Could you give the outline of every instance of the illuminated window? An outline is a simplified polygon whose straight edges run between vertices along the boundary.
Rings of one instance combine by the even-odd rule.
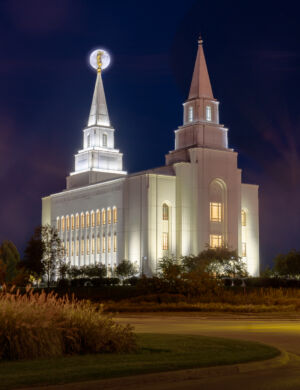
[[[89,236],[86,241],[86,252],[88,256],[90,252],[90,245]]]
[[[84,239],[81,239],[81,255],[84,255]]]
[[[165,232],[163,233],[162,242],[162,249],[164,250],[168,250],[169,248],[169,234]]]
[[[111,250],[111,237],[109,234],[108,239],[108,252],[112,251]]]
[[[169,220],[169,207],[165,202],[162,207],[162,214],[163,220]]]
[[[211,121],[212,120],[211,115],[211,106],[206,106],[206,119],[207,121]]]
[[[79,256],[79,239],[77,239],[76,242],[76,256]]]
[[[191,122],[193,121],[193,107],[190,106],[188,109],[188,121]]]
[[[63,233],[65,230],[65,218],[64,215],[61,219],[61,229]]]
[[[91,213],[91,226],[94,227],[95,225],[95,214],[93,210]]]
[[[66,244],[66,257],[69,257],[70,253],[69,252],[69,241],[67,241]]]
[[[222,203],[210,202],[210,221],[219,222],[223,221],[222,220]]]
[[[72,241],[71,244],[71,255],[73,258],[74,254],[74,241]]]
[[[102,209],[102,224],[105,225],[106,223],[106,213],[105,209]]]
[[[105,235],[103,235],[102,240],[102,252],[105,253],[106,249],[106,239]]]
[[[62,256],[65,256],[66,255],[65,250],[65,244],[66,243],[62,242]]]
[[[60,231],[60,219],[58,216],[56,222],[56,227],[57,231]]]
[[[98,227],[100,224],[100,212],[101,211],[97,210],[96,215],[96,223]]]
[[[76,214],[76,229],[79,229],[79,214]]]
[[[90,146],[90,134],[88,134],[87,137],[87,148],[91,147]]]
[[[101,253],[100,252],[100,238],[98,235],[97,240],[97,254]]]
[[[86,212],[86,227],[88,228],[90,225],[90,216],[89,212]]]
[[[113,222],[116,223],[117,223],[117,209],[115,206],[113,209]]]
[[[103,147],[107,147],[107,134],[103,134],[102,139],[102,143]]]
[[[242,242],[242,257],[246,257],[247,256],[246,243],[244,242]]]
[[[115,232],[113,239],[113,246],[114,252],[117,252],[117,236]]]
[[[92,241],[92,254],[96,253],[95,252],[95,240],[93,236]]]
[[[223,243],[223,239],[222,235],[215,235],[211,234],[210,237],[210,247],[213,248],[217,248],[222,247]]]
[[[70,220],[69,216],[66,216],[66,230],[69,231],[70,229]]]
[[[109,207],[107,210],[107,216],[108,224],[111,224],[111,210]]]
[[[85,224],[85,220],[84,213],[81,213],[81,228],[84,228]]]
[[[241,212],[241,220],[242,226],[246,226],[247,225],[247,221],[246,212],[247,211],[243,210]]]
[[[74,223],[74,215],[71,215],[71,228],[73,231],[75,226]]]

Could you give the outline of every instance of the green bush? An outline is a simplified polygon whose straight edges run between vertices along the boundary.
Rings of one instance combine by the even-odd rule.
[[[65,296],[59,299],[54,293],[46,294],[45,292],[35,293],[28,288],[26,293],[21,295],[18,290],[15,294],[13,290],[8,291],[4,288],[0,295],[0,359],[12,360],[23,359],[32,359],[44,357],[59,356],[66,354],[78,354],[112,352],[129,352],[136,349],[136,342],[135,337],[130,326],[124,326],[117,324],[109,317],[104,315],[101,308],[93,306],[85,301],[80,302]]]

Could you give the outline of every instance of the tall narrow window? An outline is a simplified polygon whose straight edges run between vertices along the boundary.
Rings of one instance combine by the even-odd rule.
[[[246,243],[247,242],[242,242],[242,257],[246,257],[247,256]]]
[[[243,210],[241,212],[241,222],[242,226],[246,226],[247,225],[247,221],[246,212],[247,211]]]
[[[76,256],[79,256],[79,240],[77,237],[76,244]]]
[[[69,231],[70,229],[70,218],[67,214],[66,219],[66,230]]]
[[[103,235],[102,240],[102,252],[105,253],[106,249],[106,239],[105,235]]]
[[[86,212],[86,227],[88,228],[90,225],[90,216],[89,212]]]
[[[113,248],[114,252],[117,252],[117,237],[116,233],[114,233],[113,240]]]
[[[64,241],[63,243],[62,241],[62,256],[66,256],[65,245]]]
[[[66,257],[69,257],[70,256],[69,247],[69,241],[67,241],[66,244]]]
[[[100,224],[100,212],[98,209],[96,212],[96,223],[98,227]]]
[[[90,252],[90,241],[89,237],[87,237],[86,242],[86,252],[88,256]]]
[[[206,119],[207,121],[211,121],[212,120],[211,113],[211,106],[206,106]]]
[[[60,231],[60,219],[61,218],[57,217],[56,222],[56,227],[57,231]]]
[[[103,134],[102,139],[102,143],[103,147],[107,147],[107,134]]]
[[[217,222],[221,222],[222,220],[222,203],[212,202],[210,202],[210,221]]]
[[[109,207],[107,210],[107,216],[108,224],[111,224],[111,210]]]
[[[76,214],[76,229],[79,229],[79,214]]]
[[[81,239],[81,255],[84,255],[84,239]]]
[[[63,233],[65,230],[65,218],[64,215],[61,219],[61,229]]]
[[[95,252],[95,239],[93,236],[92,241],[92,254],[96,253]]]
[[[91,226],[94,227],[95,225],[95,214],[93,210],[91,213]]]
[[[71,255],[73,258],[74,254],[74,242],[72,239],[71,246]]]
[[[223,243],[223,239],[222,235],[217,235],[211,234],[210,237],[210,247],[213,248],[217,248],[222,247]]]
[[[113,222],[116,223],[117,223],[117,209],[115,206],[113,209]]]
[[[105,225],[106,223],[106,213],[105,209],[102,209],[102,224]]]
[[[73,231],[75,227],[74,220],[74,215],[71,215],[71,228]]]
[[[164,202],[162,209],[162,216],[163,218],[161,219],[165,220],[169,220],[169,206],[165,203]]]
[[[85,220],[84,213],[81,213],[81,228],[83,229],[85,225]]]
[[[108,252],[111,252],[111,237],[109,234],[108,239]]]
[[[87,137],[87,148],[91,147],[90,146],[90,134],[88,134]]]
[[[169,237],[169,234],[165,232],[163,232],[162,243],[162,249],[164,250],[168,250],[169,248],[169,241],[168,243],[169,239],[168,241]]]
[[[188,120],[189,122],[193,122],[193,107],[191,106],[189,106],[188,111]]]
[[[97,254],[101,253],[100,252],[100,238],[98,235],[97,240]]]

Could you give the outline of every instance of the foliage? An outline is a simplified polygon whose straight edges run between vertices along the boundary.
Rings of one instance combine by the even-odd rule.
[[[72,279],[85,278],[101,278],[101,279],[105,277],[107,272],[106,269],[105,265],[100,263],[96,263],[94,264],[86,265],[81,267],[73,266],[69,267],[67,271],[68,278]]]
[[[31,359],[44,357],[59,356],[66,354],[75,354],[109,352],[129,352],[135,350],[136,342],[131,327],[119,325],[113,322],[111,318],[103,315],[101,307],[92,306],[85,301],[80,302],[65,296],[61,298],[52,293],[34,293],[29,287],[26,294],[22,295],[18,292],[4,288],[0,296],[0,359],[12,360],[21,359]]]
[[[159,275],[160,276],[164,279],[170,281],[168,282],[173,282],[177,279],[180,278],[184,269],[182,265],[181,264],[180,260],[173,256],[174,257],[164,257],[160,260],[158,265]]]
[[[115,271],[116,275],[122,278],[130,277],[135,275],[137,271],[135,267],[131,261],[127,260],[122,260],[117,266]]]
[[[278,275],[288,277],[299,277],[300,275],[300,252],[293,250],[288,253],[284,255],[283,254],[279,254],[274,260],[274,270]]]
[[[18,266],[20,262],[20,256],[18,251],[14,244],[10,241],[4,240],[0,247],[0,283],[11,283],[18,273]]]
[[[44,265],[42,261],[43,257],[44,247],[42,240],[41,233],[41,228],[39,225],[35,230],[33,235],[28,242],[26,247],[24,251],[24,256],[22,262],[22,266],[31,274],[33,274],[37,278],[42,277],[44,273]]]

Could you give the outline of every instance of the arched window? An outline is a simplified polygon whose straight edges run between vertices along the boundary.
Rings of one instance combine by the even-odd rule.
[[[246,226],[247,224],[247,219],[246,212],[247,211],[243,210],[241,212],[241,222],[242,226]]]
[[[162,249],[164,250],[168,250],[169,248],[169,234],[167,232],[163,232],[162,243]]]
[[[77,212],[76,217],[76,229],[79,229],[79,215]]]
[[[206,106],[206,119],[207,121],[211,121],[212,120],[211,113],[211,106]]]
[[[189,106],[188,111],[188,120],[189,122],[193,122],[193,107],[191,106]]]
[[[103,147],[107,147],[107,134],[104,133],[102,136],[102,145]]]
[[[98,227],[100,224],[100,212],[98,209],[96,212],[96,223]]]
[[[162,207],[162,219],[167,221],[168,219],[169,221],[169,207],[165,202]]]
[[[74,230],[75,226],[74,219],[74,215],[71,215],[71,229]]]
[[[61,217],[61,229],[63,233],[65,230],[65,217],[63,217],[65,216]]]
[[[84,228],[85,226],[85,219],[83,211],[81,214],[81,228]]]
[[[223,213],[222,204],[221,202],[210,202],[210,221],[217,222],[222,222]]]
[[[117,237],[116,233],[114,233],[113,242],[113,248],[114,252],[117,252]]]
[[[102,209],[102,225],[105,225],[106,223],[106,213],[105,209]]]
[[[94,227],[95,225],[95,214],[93,210],[91,213],[91,226]]]
[[[87,148],[91,147],[90,146],[90,134],[88,134],[87,137]]]
[[[113,209],[113,222],[116,223],[117,223],[117,209],[115,206]]]
[[[92,254],[96,253],[95,252],[95,239],[93,235],[92,242]]]
[[[111,210],[109,207],[107,210],[107,216],[108,224],[111,224]]]
[[[90,225],[90,216],[89,212],[86,212],[86,227],[88,228]]]

